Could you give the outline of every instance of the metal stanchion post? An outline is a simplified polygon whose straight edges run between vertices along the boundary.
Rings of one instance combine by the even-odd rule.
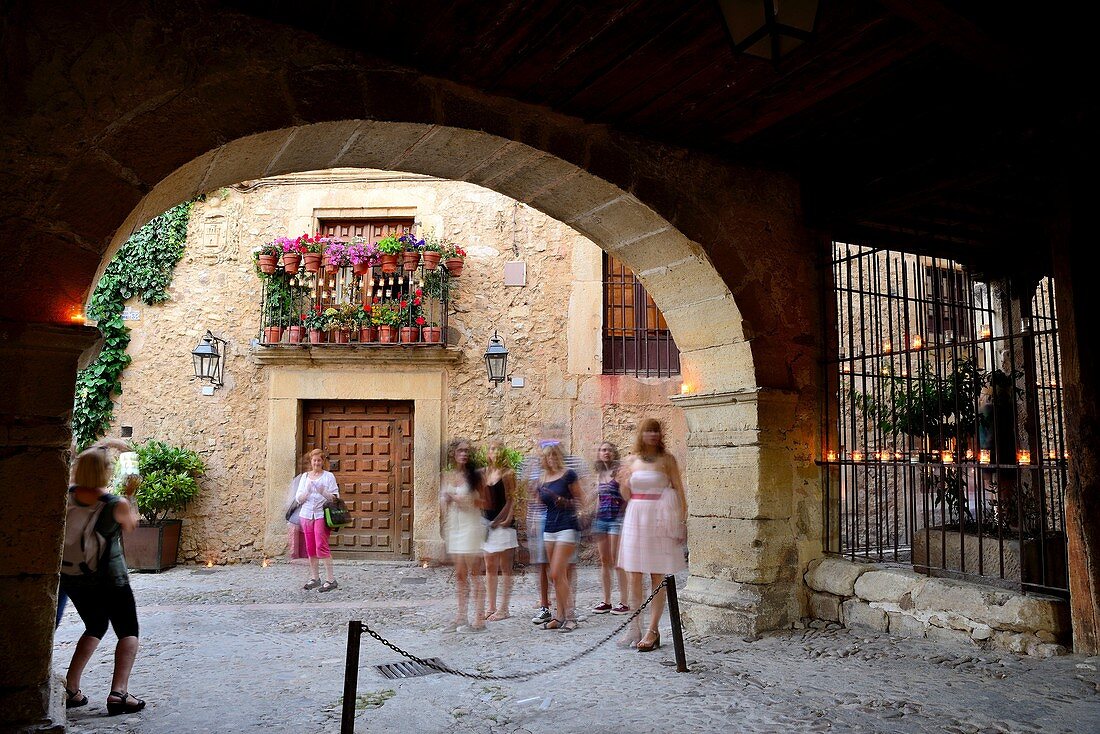
[[[675,576],[669,575],[665,577],[668,606],[673,638],[677,672],[690,672],[687,667],[676,585]]]
[[[355,706],[357,695],[357,687],[362,626],[360,621],[349,621],[344,683],[342,712],[340,734],[353,734],[355,723]]]

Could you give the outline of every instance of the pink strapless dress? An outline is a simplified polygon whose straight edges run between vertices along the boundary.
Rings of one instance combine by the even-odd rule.
[[[679,500],[667,476],[661,471],[643,469],[632,472],[630,480],[630,499],[626,507],[621,535],[618,562],[620,567],[626,571],[659,574],[673,574],[687,568],[683,542],[679,539],[683,519],[680,515]]]

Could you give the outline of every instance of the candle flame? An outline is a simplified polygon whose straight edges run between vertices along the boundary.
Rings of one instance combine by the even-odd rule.
[[[261,566],[266,569],[269,565],[269,562],[267,558],[263,558]]]
[[[214,565],[212,560],[208,560],[206,564],[206,568],[210,568]]]
[[[1020,450],[1017,454],[1017,459],[1019,464],[1031,464],[1031,455],[1030,451],[1024,450]]]
[[[921,349],[923,345],[923,338],[919,335],[913,335],[911,341],[911,345],[913,349]]]
[[[981,449],[979,452],[979,462],[985,464],[989,464],[991,460],[991,454],[989,449]]]

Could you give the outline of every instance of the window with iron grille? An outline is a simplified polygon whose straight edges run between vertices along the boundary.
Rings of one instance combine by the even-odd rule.
[[[626,374],[642,377],[668,377],[680,373],[679,352],[662,314],[632,271],[608,253],[603,253],[603,374]]]
[[[837,350],[826,362],[822,461],[824,535],[827,551],[858,560],[902,562],[931,575],[970,578],[1021,589],[1066,594],[1068,589],[1064,504],[1067,470],[1053,281],[1030,274],[984,275],[979,281],[957,262],[882,249],[834,242],[832,255],[834,330],[827,339]]]

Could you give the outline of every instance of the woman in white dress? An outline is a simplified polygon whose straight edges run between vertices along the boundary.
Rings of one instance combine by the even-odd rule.
[[[649,574],[651,589],[657,587],[666,575],[674,574],[686,568],[684,549],[686,534],[687,503],[676,459],[665,450],[661,424],[653,419],[645,419],[639,425],[634,446],[634,453],[622,466],[621,494],[627,502],[620,539],[619,566],[629,573],[633,608],[638,608],[643,600],[643,574]],[[643,636],[637,621],[619,645],[645,652],[660,646],[659,623],[666,602],[663,588],[650,603],[650,623]]]
[[[485,632],[485,603],[482,573],[482,548],[486,539],[486,525],[483,521],[482,512],[486,504],[483,496],[482,477],[470,464],[471,448],[469,442],[463,439],[451,441],[448,451],[448,469],[442,476],[440,498],[440,531],[454,566],[457,596],[457,614],[454,622],[445,628],[444,632]],[[474,618],[471,623],[468,616],[469,596],[471,583],[474,591]]]

